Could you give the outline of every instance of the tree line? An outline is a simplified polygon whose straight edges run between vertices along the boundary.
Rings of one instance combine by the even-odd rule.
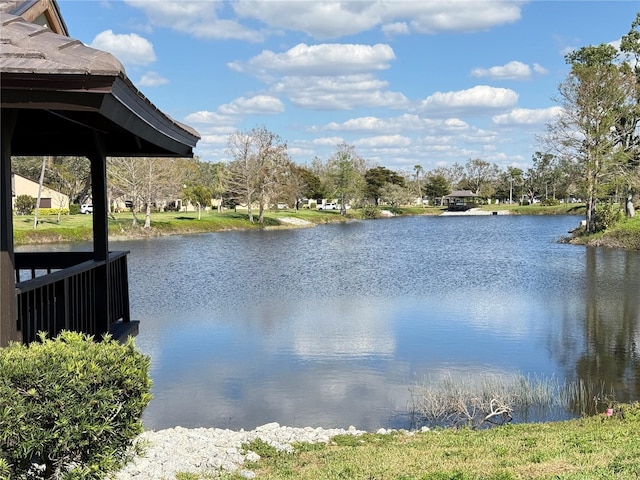
[[[620,204],[630,217],[636,213],[632,202],[640,189],[640,16],[639,12],[628,34],[623,36],[619,50],[608,44],[583,47],[565,56],[572,70],[559,86],[556,100],[561,112],[539,137],[539,150],[533,153],[530,167],[525,170],[512,166],[504,168],[479,158],[427,171],[419,163],[409,170],[395,171],[362,158],[351,144],[339,144],[329,159],[314,158],[307,165],[298,165],[288,155],[286,141],[263,125],[229,134],[226,152],[228,161],[213,163],[198,159],[136,158],[109,157],[107,167],[109,200],[126,198],[133,213],[133,223],[138,224],[137,213],[145,212],[145,227],[150,227],[150,214],[158,205],[177,200],[194,205],[200,211],[215,204],[219,208],[245,205],[251,222],[264,222],[264,211],[280,203],[297,209],[303,199],[336,199],[344,216],[348,205],[399,205],[434,203],[454,190],[469,190],[483,198],[516,203],[540,201],[549,204],[581,198],[586,204],[586,228],[589,233],[598,229],[599,218],[613,203]],[[87,159],[75,157],[14,158],[13,171],[36,181],[45,165],[44,183],[70,197],[72,202],[80,203],[90,196],[90,167]]]

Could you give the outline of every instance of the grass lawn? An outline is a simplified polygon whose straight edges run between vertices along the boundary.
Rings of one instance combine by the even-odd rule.
[[[338,210],[321,211],[306,209],[299,210],[266,210],[263,226],[257,223],[258,211],[253,211],[255,223],[249,222],[246,211],[226,211],[222,213],[215,211],[202,212],[200,221],[197,212],[164,212],[151,214],[151,228],[147,230],[143,229],[145,214],[138,214],[139,227],[132,227],[132,212],[114,214],[109,220],[109,234],[111,239],[128,238],[140,238],[174,234],[200,233],[233,230],[260,229],[266,227],[280,227],[291,228],[291,225],[280,221],[285,217],[292,217],[314,224],[323,224],[333,222],[340,222],[362,218],[359,210],[349,210],[346,217],[342,217]],[[15,215],[14,220],[14,238],[17,245],[22,244],[55,242],[92,241],[92,215],[63,215],[58,224],[56,216],[41,216],[37,229],[33,228],[33,215],[23,216]],[[403,214],[440,214],[441,209],[417,209],[403,209]]]
[[[580,244],[586,244],[596,246],[602,246],[614,248],[621,248],[631,250],[640,250],[640,214],[636,214],[634,218],[625,218],[621,221],[605,231],[594,234],[574,237],[571,243]]]
[[[544,206],[540,204],[526,205],[511,204],[483,205],[479,208],[486,211],[509,211],[514,214],[525,215],[585,215],[585,208],[584,204],[574,204],[564,203],[551,206]]]
[[[246,212],[238,212],[228,211],[221,214],[215,212],[202,212],[200,221],[197,212],[174,212],[152,213],[151,218],[151,227],[148,231],[142,228],[145,219],[144,214],[137,214],[139,227],[132,227],[132,213],[117,213],[109,218],[109,235],[111,239],[132,238],[140,238],[174,234],[184,234],[246,229],[258,229],[263,227],[256,223],[252,224],[248,220]],[[92,241],[92,215],[63,215],[59,224],[56,216],[49,216],[41,217],[37,229],[33,228],[33,216],[15,216],[14,217],[14,236],[16,244],[56,242]],[[280,225],[276,216],[282,216],[282,212],[268,212],[265,222],[265,226]],[[309,212],[324,219],[333,212]],[[313,223],[321,223],[317,218]]]
[[[200,221],[197,212],[173,212],[151,213],[151,229],[143,230],[144,214],[138,214],[139,227],[132,227],[132,213],[118,213],[109,218],[109,234],[111,239],[143,238],[175,234],[187,234],[234,230],[240,230],[268,228],[291,228],[295,226],[286,221],[285,217],[303,220],[312,224],[321,224],[361,219],[362,215],[361,210],[349,209],[345,218],[336,210],[321,211],[306,209],[299,210],[266,210],[263,226],[257,223],[257,212],[253,212],[256,223],[249,223],[246,211],[226,211],[220,214],[216,211],[202,212]],[[56,215],[40,217],[37,229],[33,229],[33,216],[23,216],[15,215],[14,220],[14,239],[16,245],[42,243],[54,243],[92,240],[92,215],[63,215],[59,223]],[[571,243],[578,243],[636,250],[640,250],[640,214],[632,219],[626,219],[604,233],[575,238]],[[553,206],[531,205],[522,206],[516,205],[500,204],[498,205],[482,205],[481,209],[489,211],[509,211],[513,214],[526,215],[584,215],[584,204],[562,204]],[[416,207],[393,209],[394,213],[400,215],[438,215],[444,211],[443,207]]]
[[[284,479],[317,480],[324,479],[363,480],[367,479],[386,480],[396,479],[435,480],[481,480],[540,479],[589,480],[605,479],[627,480],[640,478],[640,405],[618,405],[612,418],[602,415],[563,422],[551,423],[510,425],[487,430],[436,430],[412,433],[368,434],[358,437],[346,435],[333,438],[329,444],[310,445],[298,444],[293,454],[281,453],[260,441],[255,441],[244,447],[261,455],[261,461],[244,466],[257,474],[257,478],[267,480]],[[244,478],[237,474],[223,474],[219,477],[212,472],[200,474],[178,474],[178,480],[194,480],[214,478],[237,480]]]

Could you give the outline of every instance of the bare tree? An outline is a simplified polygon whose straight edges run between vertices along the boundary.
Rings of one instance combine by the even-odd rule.
[[[455,162],[454,164],[449,167],[439,167],[430,171],[427,176],[431,178],[438,176],[442,176],[452,188],[459,188],[458,184],[462,181],[464,173],[464,168],[459,163]]]
[[[143,183],[143,175],[138,163],[138,159],[130,157],[109,157],[107,165],[107,170],[108,184],[117,189],[117,191],[127,196],[132,203],[131,209],[132,215],[132,226],[138,226],[138,221],[137,214],[139,205],[142,199]]]
[[[471,159],[464,165],[464,172],[462,182],[465,186],[476,194],[480,194],[487,197],[492,195],[493,189],[492,185],[496,180],[498,176],[499,170],[496,165],[480,159]]]
[[[48,157],[43,157],[42,160],[41,172],[39,177],[37,198],[36,200],[34,216],[34,223],[33,228],[36,229],[38,224],[38,220],[41,197],[47,161]]]
[[[278,189],[282,185],[287,174],[291,172],[291,162],[286,153],[286,145],[279,136],[271,132],[264,127],[257,127],[248,132],[236,132],[229,137],[227,152],[233,159],[229,166],[229,186],[238,198],[244,201],[247,205],[249,221],[254,223],[253,210],[253,203],[258,201],[259,211],[259,224],[264,221],[264,211],[269,201],[277,195]]]
[[[237,199],[246,203],[248,211],[248,218],[251,223],[254,222],[252,206],[257,190],[255,179],[257,175],[257,164],[255,160],[256,155],[254,142],[250,132],[242,132],[238,131],[231,135],[228,140],[227,152],[233,159],[229,165],[229,183],[230,189]]]
[[[257,180],[258,188],[259,216],[259,223],[263,223],[264,219],[264,210],[273,199],[277,198],[278,194],[283,191],[288,179],[291,175],[292,171],[292,163],[286,152],[286,145],[279,136],[262,127],[258,129],[253,129],[258,148],[258,176]]]
[[[128,196],[132,203],[132,226],[138,226],[137,212],[144,207],[145,217],[144,228],[149,229],[151,225],[151,211],[154,206],[170,197],[176,197],[182,186],[182,178],[172,159],[143,157],[143,158],[113,157],[108,159],[108,179]]]

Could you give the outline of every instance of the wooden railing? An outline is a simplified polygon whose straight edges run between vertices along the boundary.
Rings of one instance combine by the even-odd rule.
[[[36,339],[38,332],[45,331],[50,338],[56,335],[62,330],[70,330],[83,332],[98,337],[108,332],[111,324],[119,321],[130,322],[127,262],[127,252],[110,252],[107,261],[94,260],[92,252],[75,252],[53,253],[15,253],[17,303],[18,307],[18,329],[22,334],[23,342],[28,343]]]

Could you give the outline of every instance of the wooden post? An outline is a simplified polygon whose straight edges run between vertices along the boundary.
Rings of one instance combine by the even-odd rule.
[[[4,347],[11,341],[19,341],[20,337],[17,327],[17,299],[15,291],[15,265],[13,231],[12,204],[11,150],[11,144],[14,128],[17,121],[17,112],[13,110],[2,110],[1,134],[0,175],[0,347]]]
[[[94,260],[104,261],[105,265],[96,270],[95,287],[95,302],[96,334],[100,335],[108,332],[111,319],[110,286],[109,275],[110,271],[108,263],[109,258],[108,243],[107,191],[106,184],[106,152],[104,135],[95,133],[95,150],[89,157],[91,169],[93,216],[93,250]]]

